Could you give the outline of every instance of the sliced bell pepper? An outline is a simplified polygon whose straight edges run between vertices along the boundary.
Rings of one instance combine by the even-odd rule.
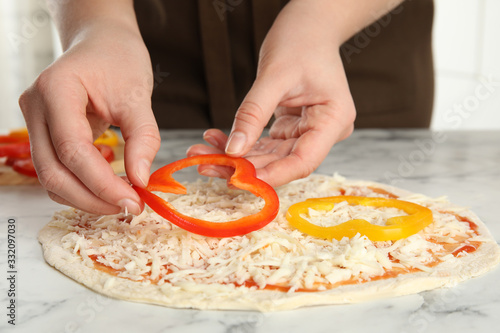
[[[29,137],[28,132],[26,128],[18,128],[20,129],[15,129],[10,131],[8,135],[0,135],[0,143],[7,143],[24,142],[29,140]]]
[[[25,158],[30,156],[30,148],[28,132],[26,128],[20,128],[22,129],[11,130],[8,135],[0,135],[0,157],[17,158]]]
[[[190,157],[176,161],[159,169],[151,175],[148,186],[144,189],[134,186],[133,187],[145,203],[157,213],[179,227],[196,234],[211,237],[225,237],[240,236],[259,229],[265,226],[277,216],[279,209],[279,200],[277,194],[271,186],[256,177],[256,172],[252,163],[245,159],[232,157],[221,154],[209,154]],[[264,199],[265,205],[260,212],[229,222],[213,222],[197,219],[180,213],[170,204],[150,191],[158,191],[179,194],[185,194],[188,190],[172,177],[173,173],[184,168],[201,164],[212,164],[232,167],[236,170],[229,180],[229,183],[238,188],[249,191],[255,195]]]
[[[26,150],[16,150],[8,151],[12,154],[4,155],[8,157],[5,164],[12,167],[12,169],[18,173],[31,177],[37,177],[36,171],[34,167],[33,162],[29,153],[29,142],[25,142],[27,143],[22,143],[27,145],[28,153],[22,153]],[[111,147],[105,145],[101,145],[96,144],[94,145],[109,164],[114,160],[114,153]],[[1,152],[2,145],[0,146],[0,154]],[[10,147],[14,144],[9,144]]]
[[[0,144],[0,157],[25,158],[30,156],[30,145],[28,141],[23,141],[25,142],[17,142]]]
[[[287,211],[286,218],[292,226],[309,235],[330,240],[335,239],[340,240],[344,237],[352,238],[358,233],[367,237],[373,241],[383,241],[403,239],[412,235],[418,232],[433,222],[433,218],[432,211],[426,207],[413,203],[401,200],[376,197],[344,196],[336,196],[323,198],[311,199],[292,205]],[[330,227],[324,227],[313,224],[301,217],[301,214],[307,214],[309,208],[317,210],[329,210],[333,209],[335,204],[345,201],[352,205],[360,205],[378,207],[390,207],[397,208],[404,211],[410,215],[393,217],[388,219],[385,226],[378,225],[374,225],[363,219],[355,219]]]
[[[119,141],[118,136],[116,132],[110,129],[107,129],[103,134],[94,141],[94,144],[100,144],[109,146],[113,147],[117,145],[118,145]]]
[[[31,158],[25,158],[23,159],[17,159],[13,160],[11,165],[14,171],[29,177],[37,178],[37,175]]]
[[[101,144],[94,144],[94,146],[98,149],[101,154],[106,160],[109,163],[113,162],[113,161],[115,158],[112,148],[107,145]]]

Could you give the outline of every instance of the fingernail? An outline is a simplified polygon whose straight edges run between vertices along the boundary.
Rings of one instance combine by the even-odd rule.
[[[210,169],[205,169],[199,173],[201,174],[201,175],[209,177],[216,177],[221,178],[221,174],[215,170],[208,168]]]
[[[142,184],[146,187],[148,183],[149,179],[150,164],[149,161],[145,160],[146,159],[142,159],[138,162],[138,166],[137,175]]]
[[[139,215],[141,212],[140,206],[134,201],[130,199],[126,198],[121,200],[120,200],[118,204],[121,208],[123,213],[124,212],[130,214]]]
[[[227,145],[225,151],[228,154],[240,154],[243,149],[246,142],[246,136],[244,133],[240,132],[233,132],[230,137]]]

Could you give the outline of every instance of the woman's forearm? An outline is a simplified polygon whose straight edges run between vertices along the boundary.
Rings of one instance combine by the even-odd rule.
[[[372,0],[368,1],[364,0],[292,0],[291,3],[294,6],[302,7],[304,14],[313,15],[318,27],[328,33],[329,39],[333,38],[337,45],[341,45],[351,37],[362,29],[375,21],[392,10],[405,0]]]
[[[67,0],[63,1],[59,0],[46,0],[48,8],[54,20],[60,36],[63,50],[67,49],[73,44],[79,40],[82,35],[90,28],[96,26],[119,26],[134,33],[140,34],[136,19],[132,0]]]

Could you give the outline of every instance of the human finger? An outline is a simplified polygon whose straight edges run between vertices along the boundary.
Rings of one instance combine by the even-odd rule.
[[[253,85],[240,106],[237,111],[225,150],[228,155],[235,156],[243,156],[248,152],[259,138],[265,126],[266,126],[279,103],[283,95],[281,85],[267,75],[263,75],[257,77]]]
[[[234,170],[233,168],[219,165],[202,164],[197,167],[198,173],[204,176],[211,177],[223,178],[228,179],[233,174]],[[215,147],[211,147],[203,144],[198,144],[190,147],[187,152],[187,157],[210,154],[224,154],[224,151],[220,149]]]
[[[227,143],[228,137],[225,133],[218,129],[207,129],[203,134],[203,139],[212,146],[217,148],[224,152]]]
[[[317,105],[309,108],[315,108],[314,113],[319,113],[327,116],[316,119],[316,126],[302,133],[296,140],[288,153],[285,157],[277,159],[262,167],[257,169],[257,173],[258,177],[274,186],[279,186],[287,183],[293,180],[303,178],[309,175],[317,168],[327,155],[334,144],[348,136],[352,130],[352,123],[349,117],[333,113],[328,114],[328,110],[323,109],[328,106]]]
[[[152,111],[149,106],[144,108],[141,112],[137,112],[133,114],[124,114],[119,118],[120,125],[125,143],[124,154],[126,174],[130,182],[135,185],[143,188],[147,186],[149,179],[151,165],[161,145],[161,140],[158,127]]]
[[[54,201],[97,214],[113,214],[117,213],[122,209],[117,205],[113,205],[103,200],[90,191],[73,173],[60,162],[54,149],[47,128],[42,122],[38,121],[33,122],[27,121],[28,127],[30,133],[32,150],[32,157],[37,173],[40,182]]]

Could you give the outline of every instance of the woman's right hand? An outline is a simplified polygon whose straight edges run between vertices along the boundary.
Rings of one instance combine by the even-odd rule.
[[[125,166],[128,179],[134,185],[145,187],[149,179],[150,165],[160,146],[159,132],[151,107],[151,95],[154,81],[149,54],[138,31],[118,21],[96,20],[75,34],[63,55],[41,73],[32,86],[23,93],[19,101],[30,136],[32,157],[40,182],[54,201],[98,214],[115,214],[127,208],[129,213],[139,214],[144,205],[137,194],[125,180],[114,174],[110,166],[93,145],[93,141],[110,125],[120,126],[125,142]]]

